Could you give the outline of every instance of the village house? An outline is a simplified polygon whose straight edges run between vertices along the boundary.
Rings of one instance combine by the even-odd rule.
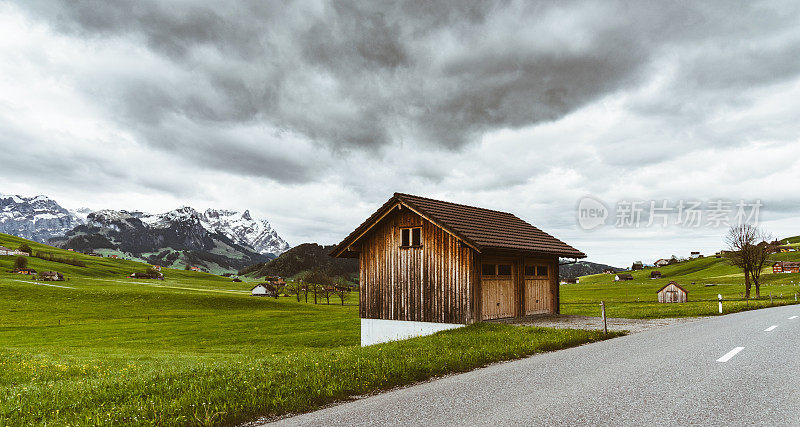
[[[43,272],[40,272],[38,276],[39,280],[46,281],[63,281],[64,279],[63,275],[61,273],[53,271],[47,271]]]
[[[800,273],[800,262],[793,262],[783,261],[781,262],[776,262],[772,265],[773,273]]]
[[[561,284],[578,284],[579,282],[579,278],[565,278],[560,281]]]
[[[154,265],[151,267],[155,270],[160,272],[162,270],[162,266],[158,265]]]
[[[617,281],[624,281],[633,280],[633,276],[631,274],[625,273],[621,273],[616,275],[614,280]]]
[[[669,259],[660,259],[656,261],[655,260],[654,266],[657,267],[664,267],[668,265],[669,265],[670,261]]]
[[[602,271],[603,274],[614,274],[617,272],[612,268],[607,268]]]
[[[275,286],[268,283],[261,283],[251,288],[251,296],[275,297],[279,294]]]
[[[484,320],[519,317],[542,313],[559,313],[559,258],[585,258],[585,254],[510,213],[436,200],[397,192],[390,199],[331,251],[331,256],[359,258],[361,341],[364,345],[428,334]]]
[[[16,269],[12,272],[14,273],[26,275],[36,275],[37,271],[33,269],[29,268],[22,268],[20,269]]]
[[[635,261],[637,262],[634,262],[631,268],[632,271],[636,271],[641,270],[644,268],[644,264],[640,261]]]
[[[650,278],[653,279],[661,279],[662,277],[662,275],[660,271],[652,271],[650,275]]]
[[[8,248],[3,246],[0,246],[0,255],[11,256],[30,256],[30,253]]]
[[[775,246],[775,252],[779,253],[792,252],[796,251],[796,248],[792,246],[786,245]]]
[[[688,291],[674,281],[672,281],[657,291],[658,299],[658,303],[684,303],[688,301]]]
[[[699,251],[693,251],[690,253],[690,257],[691,259],[698,258],[702,257],[702,256]]]

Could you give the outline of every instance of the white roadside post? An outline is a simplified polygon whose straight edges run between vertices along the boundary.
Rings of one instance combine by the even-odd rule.
[[[722,295],[720,294],[718,294],[719,306],[719,313],[721,314],[723,313],[722,302]]]
[[[601,311],[602,315],[603,325],[604,334],[608,334],[607,325],[606,312],[605,305],[604,301],[601,301],[600,306],[601,304]]]

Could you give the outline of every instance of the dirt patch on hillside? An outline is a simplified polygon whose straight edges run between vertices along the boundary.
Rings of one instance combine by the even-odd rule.
[[[603,327],[602,318],[598,317],[571,315],[537,315],[517,319],[499,320],[498,322],[522,326],[532,326],[558,328],[601,330]],[[638,319],[616,318],[607,318],[608,330],[620,331],[626,330],[632,333],[641,332],[673,325],[691,322],[701,319],[701,317],[689,317],[685,318]]]

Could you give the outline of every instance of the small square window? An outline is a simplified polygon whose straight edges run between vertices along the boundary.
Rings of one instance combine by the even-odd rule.
[[[536,275],[536,267],[534,266],[525,266],[525,268],[524,272],[525,276],[532,276]]]
[[[491,276],[496,275],[495,264],[482,264],[482,275],[487,276]]]
[[[547,276],[548,274],[548,270],[547,266],[537,266],[536,268],[537,272],[537,275],[542,276]]]
[[[502,265],[498,265],[498,275],[502,275],[506,276],[512,274],[512,266],[509,264],[500,264]]]
[[[401,228],[401,247],[409,247],[420,246],[422,245],[421,238],[421,227],[417,227],[413,228]]]

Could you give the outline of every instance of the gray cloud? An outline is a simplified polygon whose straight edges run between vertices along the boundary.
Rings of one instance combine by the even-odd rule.
[[[64,33],[94,38],[143,40],[148,48],[190,81],[165,80],[156,68],[149,76],[88,83],[89,90],[104,94],[110,109],[120,112],[119,119],[149,136],[145,142],[164,147],[193,146],[202,135],[188,132],[177,139],[166,130],[176,115],[201,124],[212,122],[230,126],[261,123],[298,134],[331,151],[373,150],[406,140],[456,150],[491,130],[523,127],[556,120],[597,99],[640,82],[645,68],[673,47],[708,46],[681,66],[679,87],[687,87],[695,96],[698,91],[756,84],[798,73],[797,43],[775,41],[765,50],[753,46],[764,36],[766,21],[773,26],[772,35],[797,23],[788,3],[771,9],[751,2],[684,4],[679,7],[661,2],[369,2],[293,3],[289,5],[257,1],[232,4],[216,2],[176,5],[157,1],[125,2],[23,2],[19,4]],[[217,160],[220,168],[235,169],[234,163]],[[258,143],[246,151],[258,157]],[[304,179],[297,176],[271,176],[275,179]]]

